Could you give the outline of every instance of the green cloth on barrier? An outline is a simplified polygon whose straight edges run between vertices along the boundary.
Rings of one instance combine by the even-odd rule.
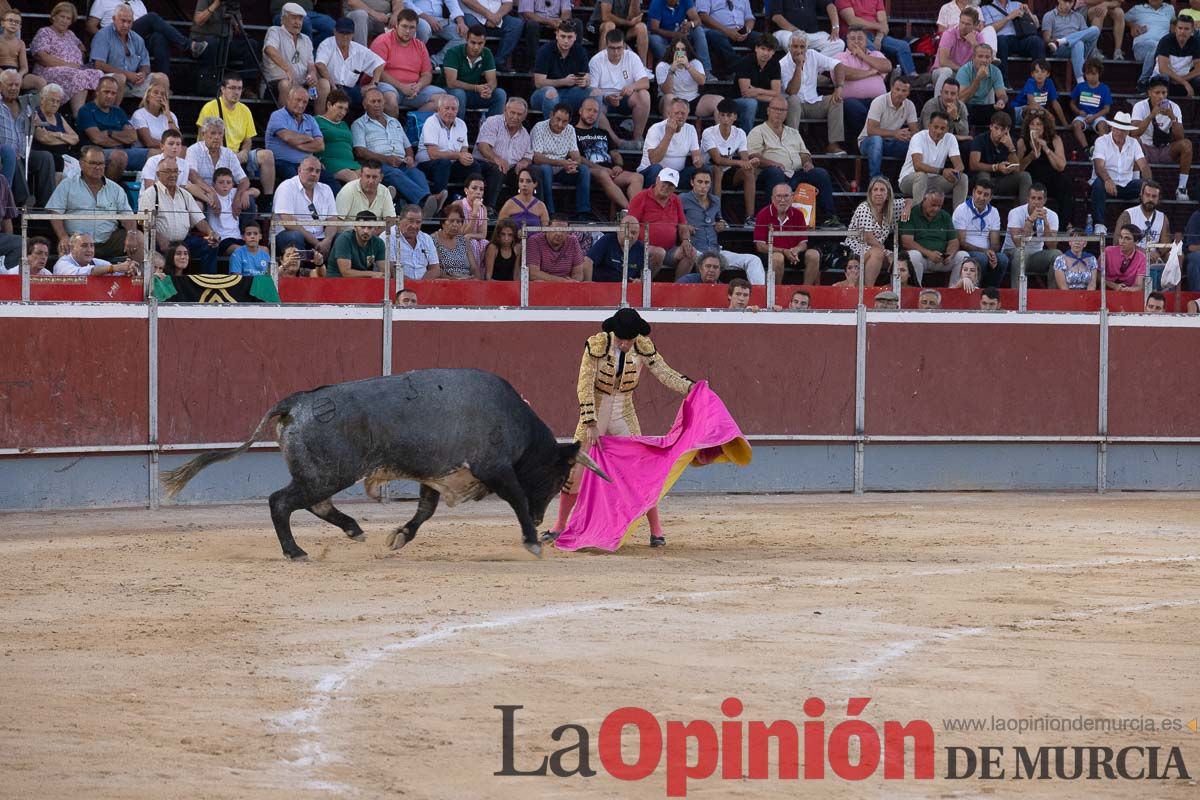
[[[160,275],[155,277],[154,294],[159,302],[237,303],[248,302],[280,303],[277,288],[269,275],[248,276],[234,275],[202,275],[168,276]]]

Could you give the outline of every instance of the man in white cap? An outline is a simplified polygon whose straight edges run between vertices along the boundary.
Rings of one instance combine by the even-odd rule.
[[[681,199],[675,192],[681,178],[676,170],[667,167],[661,169],[654,184],[635,195],[629,206],[629,213],[642,222],[643,228],[641,239],[647,243],[650,263],[653,270],[665,265],[674,267],[674,277],[678,278],[691,272],[697,252],[691,242],[691,233]],[[649,232],[648,240],[646,236],[646,225]]]
[[[1111,131],[1095,140],[1093,154],[1093,173],[1091,183],[1092,211],[1096,235],[1104,235],[1108,232],[1104,222],[1106,200],[1110,197],[1136,201],[1139,197],[1142,181],[1152,179],[1151,170],[1138,141],[1128,133],[1136,129],[1128,112],[1119,112],[1107,122]]]
[[[286,104],[289,91],[295,86],[314,90],[319,82],[312,40],[301,32],[306,15],[305,9],[295,3],[287,3],[281,8],[281,24],[268,29],[264,43],[262,66],[263,72],[280,106]]]

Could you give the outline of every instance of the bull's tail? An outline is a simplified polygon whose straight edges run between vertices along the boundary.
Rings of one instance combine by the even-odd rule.
[[[251,446],[263,433],[272,418],[286,415],[291,409],[291,398],[287,398],[268,411],[249,438],[235,449],[211,451],[202,453],[177,469],[162,473],[161,478],[168,499],[174,498],[192,478],[209,465],[232,458],[248,450]]]

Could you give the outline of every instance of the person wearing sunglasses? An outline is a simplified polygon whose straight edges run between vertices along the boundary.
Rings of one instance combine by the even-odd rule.
[[[281,252],[288,247],[295,247],[303,253],[311,250],[311,255],[302,255],[303,260],[319,266],[326,261],[339,228],[326,226],[323,221],[338,216],[335,196],[328,186],[320,182],[322,167],[319,158],[310,155],[301,162],[297,176],[280,183],[275,193],[274,212],[285,230],[276,233],[276,251]]]

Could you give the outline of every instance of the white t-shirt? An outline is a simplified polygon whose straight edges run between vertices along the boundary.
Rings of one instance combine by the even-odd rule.
[[[690,102],[700,95],[701,89],[689,71],[685,69],[676,69],[674,75],[672,85],[674,95]],[[670,73],[671,65],[661,61],[656,67],[655,78],[660,87],[665,83]],[[704,67],[698,59],[693,59],[688,66],[704,75],[705,73]]]
[[[1009,213],[1002,250],[1012,249],[1016,246],[1008,229],[1022,229],[1028,219],[1029,211],[1027,203],[1014,207]],[[1046,207],[1046,221],[1042,235],[1059,232],[1059,218],[1056,212]],[[1036,225],[1035,232],[1027,241],[1027,252],[1034,252],[1044,250],[1045,242],[1037,236]]]
[[[989,250],[990,246],[989,232],[1000,230],[1001,216],[994,206],[988,205],[986,214],[981,221],[976,217],[971,198],[969,198],[954,210],[952,218],[956,230],[965,231],[965,240],[972,247],[979,250]]]
[[[1125,186],[1135,178],[1136,161],[1145,157],[1139,141],[1127,135],[1124,147],[1118,150],[1111,132],[1095,140],[1093,152],[1093,164],[1092,181],[1097,177],[1094,166],[1095,159],[1101,159],[1109,176],[1117,186]]]
[[[664,167],[680,170],[688,164],[691,153],[700,149],[699,140],[694,126],[686,123],[681,130],[672,136],[666,153],[659,163]],[[647,132],[641,161],[638,167],[639,172],[650,166],[649,153],[661,143],[666,135],[666,120],[651,125]]]
[[[427,144],[432,144],[440,150],[447,150],[458,152],[465,149],[469,150],[468,133],[466,123],[456,117],[454,124],[449,128],[445,127],[438,116],[434,114],[425,120],[422,127],[419,144],[414,160],[419,163],[429,161],[430,157],[427,150]]]
[[[747,137],[744,131],[735,125],[731,126],[730,136],[726,138],[721,135],[719,125],[712,125],[704,130],[701,141],[701,148],[706,162],[711,163],[709,151],[715,148],[719,155],[728,158],[736,158],[740,152],[748,151],[747,142]]]
[[[177,118],[173,113],[154,116],[144,107],[136,110],[132,116],[130,121],[135,130],[149,129],[151,136],[160,141],[164,132],[169,129],[180,130]]]
[[[1155,113],[1153,121],[1138,139],[1143,146],[1154,146],[1154,127],[1158,127],[1162,131],[1169,134],[1172,126],[1172,118],[1162,113]],[[1148,99],[1143,99],[1134,105],[1132,112],[1132,120],[1139,123],[1150,116],[1150,107]],[[1174,115],[1174,119],[1182,121],[1182,112],[1180,106],[1173,101],[1167,100]]]
[[[1147,219],[1140,205],[1124,210],[1130,215],[1130,223],[1142,230],[1143,234],[1137,245],[1153,260],[1160,260],[1166,257],[1166,251],[1156,249],[1152,251],[1148,249],[1147,244],[1158,243],[1160,239],[1166,219],[1165,214],[1161,211],[1156,210],[1151,218]]]
[[[225,167],[231,171],[235,186],[244,179],[246,175],[238,160],[236,155],[230,148],[221,146],[217,163],[213,163],[207,148],[203,142],[197,142],[187,148],[186,155],[187,162],[194,172],[199,174],[201,180],[209,184],[213,184],[213,174],[217,168]]]
[[[223,197],[218,194],[219,210],[210,205],[207,210],[206,215],[208,223],[221,239],[231,238],[241,240],[242,236],[238,222],[238,214],[233,212],[233,201],[237,190],[233,190]]]
[[[313,196],[311,200],[301,184],[299,175],[284,181],[276,187],[273,209],[276,214],[290,214],[313,223],[304,225],[304,229],[320,240],[326,236],[323,222],[312,220],[309,208],[310,203],[315,207],[320,219],[337,216],[336,199],[330,186],[318,182],[313,191]]]
[[[178,184],[181,188],[192,182],[201,180],[194,168],[187,160],[185,154],[175,158],[180,171]],[[148,158],[143,168],[139,174],[139,178],[145,187],[145,182],[149,181],[151,185],[157,180],[157,169],[159,164],[165,156],[161,153]]]
[[[820,97],[817,91],[817,80],[820,72],[827,72],[831,74],[841,62],[810,48],[806,54],[805,64],[802,71],[801,84],[799,90],[795,96],[805,103],[816,103],[820,101]],[[781,89],[785,92],[795,73],[795,63],[790,53],[785,53],[779,61],[781,74]]]
[[[961,155],[957,138],[949,132],[945,133],[940,142],[934,143],[927,130],[921,130],[910,139],[904,163],[900,173],[900,180],[915,172],[913,165],[913,154],[918,153],[922,155],[924,165],[943,169],[948,165],[950,157]]]
[[[334,37],[330,37],[322,42],[317,51],[316,61],[326,66],[333,82],[340,86],[357,86],[360,78],[358,71],[372,76],[376,69],[385,63],[384,59],[367,47],[352,41],[349,47],[349,56],[343,57]]]
[[[627,48],[617,65],[610,62],[606,51],[602,51],[590,59],[589,66],[590,82],[592,86],[607,94],[619,92],[626,86],[649,76],[647,70],[639,57]]]
[[[948,0],[940,9],[936,25],[949,28],[958,26],[961,10],[954,0]]]
[[[87,16],[99,19],[101,28],[111,25],[114,10],[120,5],[127,4],[131,7],[135,21],[148,13],[143,0],[95,0]]]

